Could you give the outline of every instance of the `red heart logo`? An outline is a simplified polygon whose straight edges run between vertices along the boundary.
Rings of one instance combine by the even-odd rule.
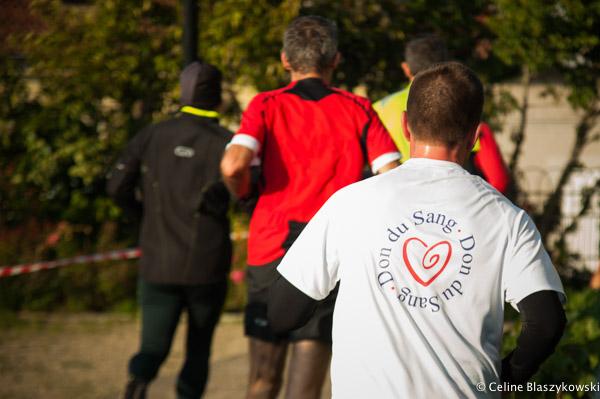
[[[452,255],[452,247],[449,241],[441,241],[430,247],[422,240],[416,237],[412,237],[405,241],[403,247],[403,258],[406,266],[413,277],[417,282],[426,287],[429,285],[440,275],[447,265]],[[408,245],[412,242],[417,242],[426,248],[429,248],[425,252],[421,260],[421,267],[426,270],[435,269],[437,265],[439,269],[426,281],[420,277],[410,262],[407,252]]]

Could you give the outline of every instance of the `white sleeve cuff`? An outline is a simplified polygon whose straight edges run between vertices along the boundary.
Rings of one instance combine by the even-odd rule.
[[[233,136],[233,137],[228,146],[234,144],[243,146],[250,149],[256,154],[258,154],[260,147],[260,143],[257,139],[252,136],[245,134],[241,133]]]
[[[381,155],[375,159],[371,162],[371,168],[373,173],[376,173],[380,168],[389,163],[395,161],[400,160],[402,156],[399,152],[390,152]]]

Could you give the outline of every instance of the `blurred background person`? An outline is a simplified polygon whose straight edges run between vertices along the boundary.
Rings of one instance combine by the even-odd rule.
[[[402,154],[402,163],[410,158],[410,146],[404,135],[401,120],[402,112],[406,111],[407,101],[411,82],[416,74],[434,64],[449,60],[448,51],[444,42],[441,38],[433,35],[428,35],[408,42],[405,48],[405,62],[402,62],[401,66],[405,75],[410,81],[405,89],[391,94],[376,102],[373,106]],[[511,181],[509,172],[490,127],[487,123],[482,122],[480,129],[479,138],[465,166],[468,171],[482,177],[503,194],[507,194]]]
[[[139,352],[132,357],[129,364],[130,380],[126,387],[125,398],[145,398],[147,384],[155,378],[162,363],[168,355],[175,330],[182,312],[187,311],[188,325],[185,361],[178,377],[176,390],[178,398],[199,398],[203,393],[208,377],[211,340],[224,303],[231,258],[230,226],[227,215],[229,195],[220,178],[219,163],[227,143],[233,134],[219,125],[217,108],[221,101],[221,72],[212,65],[195,62],[187,66],[180,75],[182,111],[175,117],[145,128],[130,141],[109,176],[107,191],[123,209],[143,212],[140,240],[141,250],[139,292],[142,315],[141,344]],[[141,185],[141,203],[136,198],[136,186]]]
[[[340,188],[360,180],[365,163],[369,163],[374,173],[386,171],[396,166],[400,155],[390,137],[367,99],[330,86],[332,74],[341,59],[337,47],[337,27],[332,21],[316,16],[304,16],[294,20],[285,30],[281,62],[291,76],[291,83],[285,87],[256,95],[244,113],[241,125],[226,152],[221,166],[226,185],[239,199],[250,195],[250,164],[262,163],[262,171],[259,198],[250,222],[247,263],[248,301],[245,313],[245,334],[250,337],[250,371],[248,398],[276,398],[279,392],[289,341],[292,345],[285,398],[319,398],[331,355],[331,328],[335,291],[323,300],[307,325],[284,336],[274,334],[267,320],[268,290],[275,278],[277,265],[310,219],[330,196]]]
[[[600,262],[595,272],[592,274],[589,285],[591,289],[600,290]]]

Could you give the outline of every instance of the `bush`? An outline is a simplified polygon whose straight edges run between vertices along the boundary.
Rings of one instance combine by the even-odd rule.
[[[542,366],[539,372],[534,376],[533,381],[542,384],[582,384],[599,382],[600,340],[600,291],[588,289],[578,290],[567,289],[567,301],[565,309],[568,322],[565,332],[555,352]],[[508,330],[504,333],[503,348],[505,354],[514,349],[521,326],[517,319],[517,313],[511,309],[507,309]],[[517,397],[549,397],[556,397],[556,393],[520,393]],[[561,393],[563,398],[589,397],[589,393],[580,392],[578,393]]]

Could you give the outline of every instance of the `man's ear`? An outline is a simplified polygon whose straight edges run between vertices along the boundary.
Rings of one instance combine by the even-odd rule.
[[[285,52],[282,51],[280,54],[280,58],[283,68],[287,71],[291,71],[292,68],[290,63]]]
[[[410,131],[408,124],[407,112],[403,111],[401,116],[402,124],[402,132],[408,143],[409,142],[410,143],[412,133]]]
[[[339,52],[337,52],[333,59],[332,68],[335,70],[338,66],[341,61],[341,53]]]
[[[402,62],[401,65],[403,71],[406,77],[410,80],[412,80],[414,77],[411,71],[409,66],[406,62]]]
[[[482,125],[483,124],[479,123],[476,128],[473,134],[473,135],[469,141],[469,151],[471,151],[474,147],[478,139],[479,139],[482,127]]]

